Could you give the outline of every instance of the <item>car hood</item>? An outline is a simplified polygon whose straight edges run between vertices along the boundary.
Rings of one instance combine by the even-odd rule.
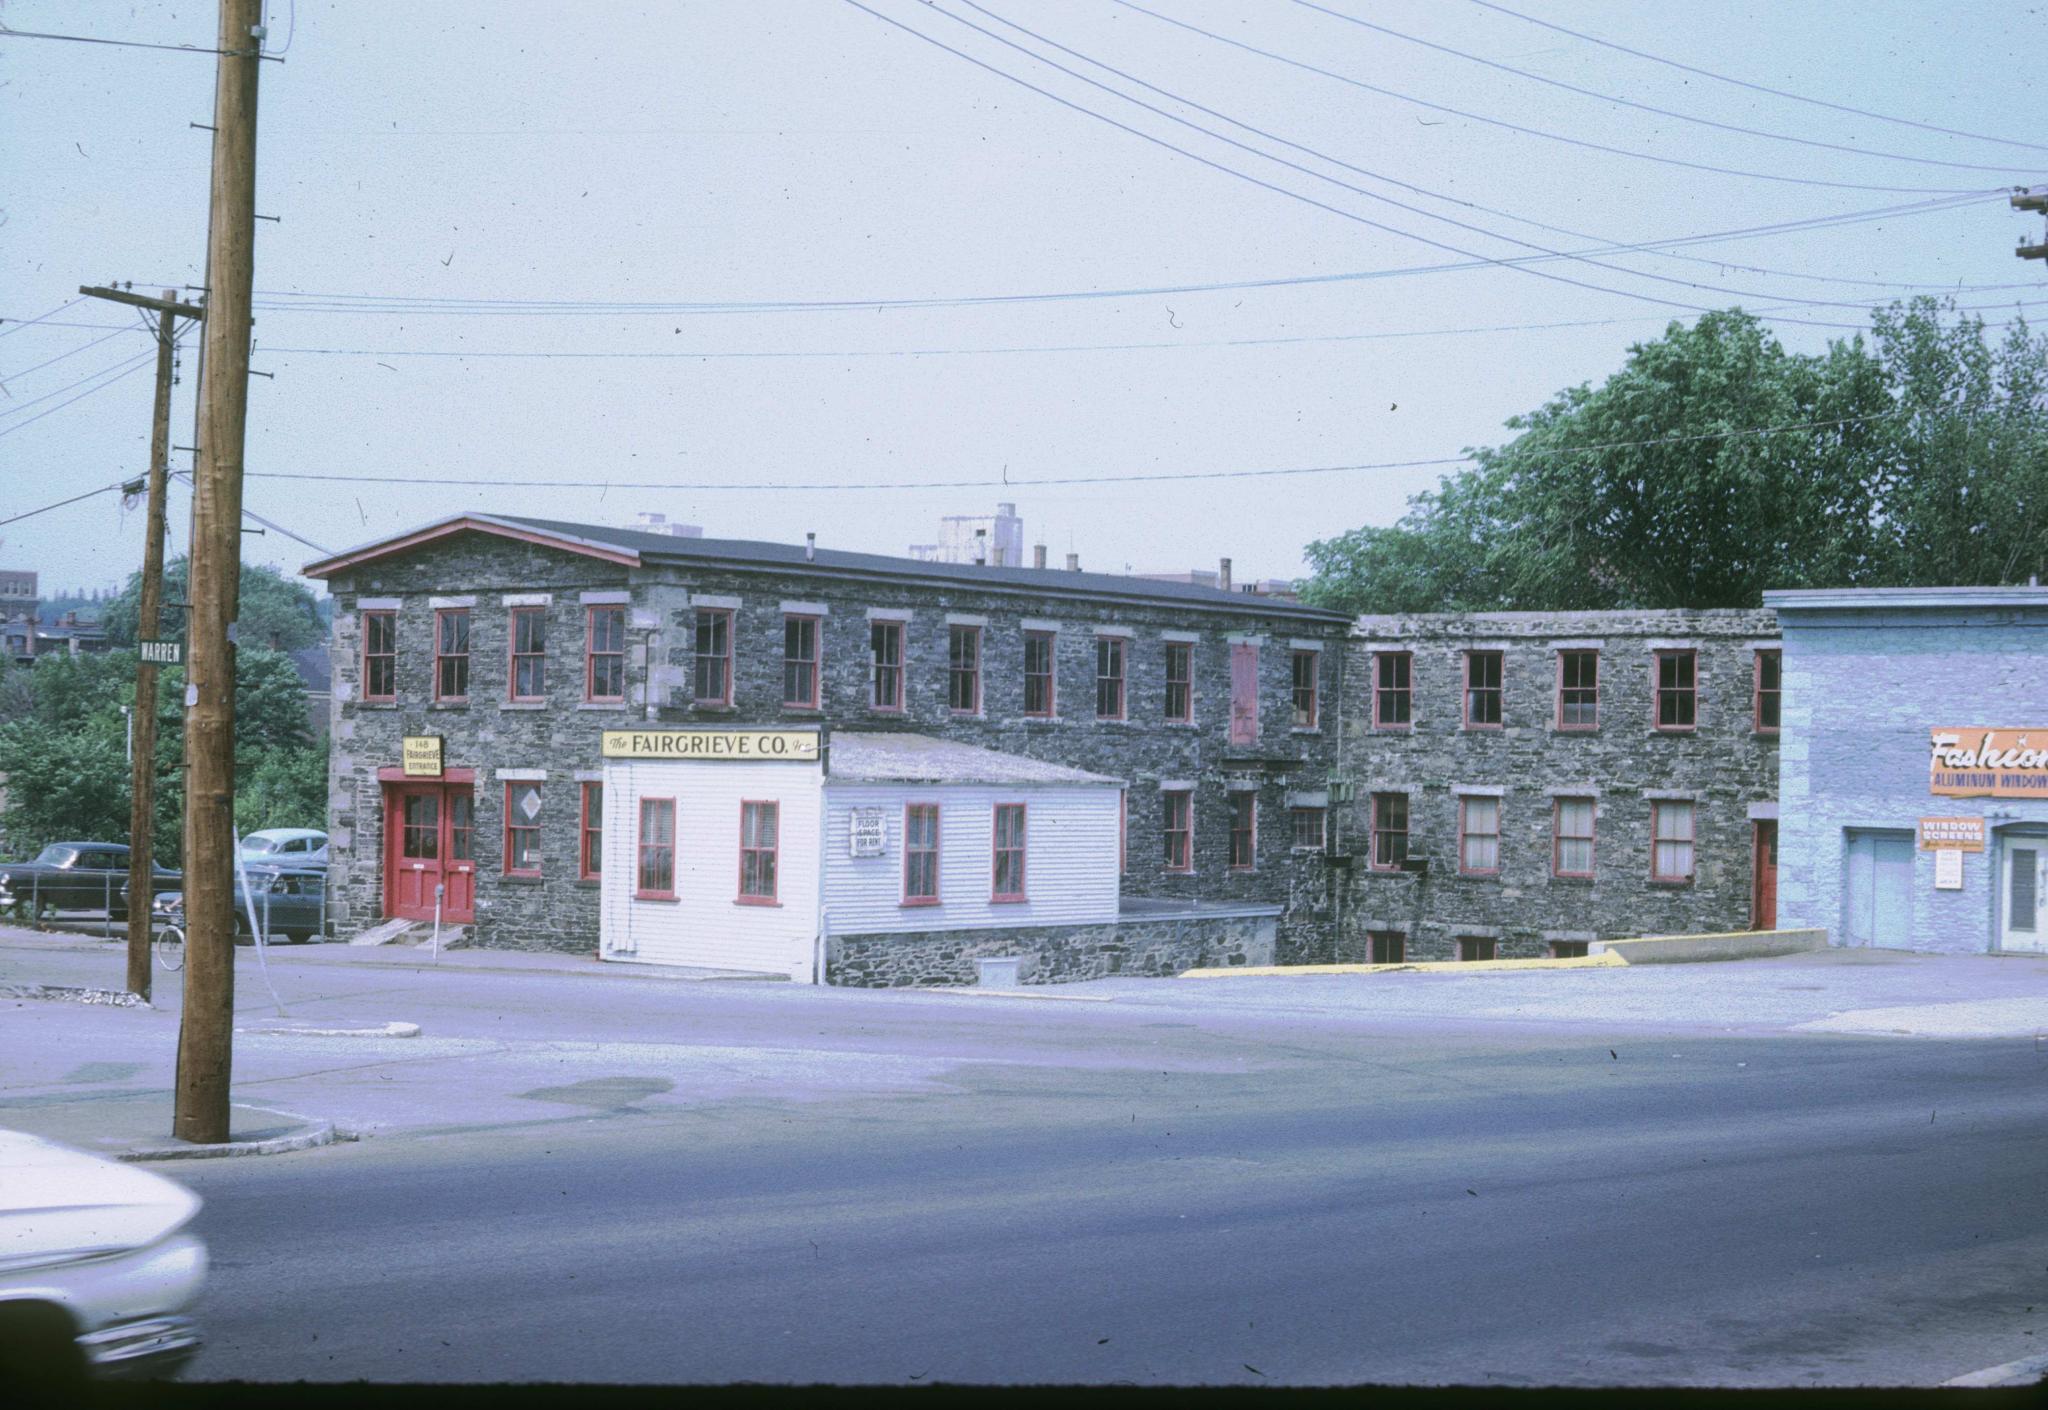
[[[0,1272],[12,1266],[139,1247],[156,1242],[189,1221],[202,1205],[198,1195],[164,1177],[19,1132],[0,1130]]]

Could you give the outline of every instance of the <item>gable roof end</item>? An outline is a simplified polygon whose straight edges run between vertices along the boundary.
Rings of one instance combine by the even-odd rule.
[[[301,571],[307,577],[324,579],[346,570],[409,551],[464,532],[476,532],[536,545],[630,567],[641,564],[638,551],[553,528],[493,515],[468,513],[452,516],[404,534],[367,543],[305,566]]]

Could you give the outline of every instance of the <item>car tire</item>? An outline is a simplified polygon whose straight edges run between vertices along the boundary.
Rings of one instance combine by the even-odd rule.
[[[87,1360],[75,1340],[76,1330],[64,1309],[47,1303],[0,1304],[0,1397],[18,1405],[77,1403],[88,1387]]]

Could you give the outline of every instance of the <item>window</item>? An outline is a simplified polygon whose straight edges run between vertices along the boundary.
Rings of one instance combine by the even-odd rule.
[[[1192,722],[1192,644],[1170,642],[1165,645],[1165,719],[1170,722]]]
[[[1690,650],[1656,652],[1655,725],[1656,729],[1680,731],[1694,729],[1696,722],[1696,653]]]
[[[877,711],[900,712],[904,708],[903,685],[903,623],[894,621],[876,621],[871,624],[871,707]]]
[[[1502,725],[1502,684],[1503,654],[1499,651],[1468,651],[1465,656],[1466,676],[1464,725],[1468,728],[1493,728]]]
[[[643,798],[640,802],[636,897],[642,899],[674,899],[675,800],[671,798]]]
[[[1594,874],[1595,800],[1589,797],[1560,797],[1554,802],[1553,874],[1562,877],[1590,877]]]
[[[1228,742],[1232,746],[1249,746],[1257,743],[1259,730],[1258,665],[1258,644],[1250,641],[1233,641],[1230,645],[1231,695]]]
[[[1242,871],[1254,869],[1256,848],[1256,794],[1248,790],[1230,792],[1229,869]]]
[[[391,701],[396,699],[395,644],[396,613],[388,610],[366,611],[361,614],[363,633],[362,693],[364,701]]]
[[[581,786],[581,819],[579,827],[579,878],[586,880],[600,879],[602,870],[602,812],[603,784],[586,781]]]
[[[910,804],[905,807],[904,828],[905,845],[904,862],[903,905],[937,904],[939,900],[939,806],[935,804]]]
[[[1056,713],[1055,672],[1055,657],[1056,635],[1044,632],[1026,632],[1024,639],[1024,713],[1029,716],[1049,718]]]
[[[1589,953],[1589,942],[1581,940],[1577,941],[1558,940],[1549,942],[1549,953],[1552,958],[1566,959],[1571,958],[1586,958]]]
[[[693,697],[696,704],[720,706],[732,704],[732,650],[731,633],[733,612],[725,609],[699,608],[696,613],[694,651]]]
[[[1594,650],[1568,650],[1558,653],[1558,700],[1557,727],[1562,730],[1591,730],[1597,727],[1598,695],[1598,652]]]
[[[625,693],[625,608],[621,606],[591,606],[587,613],[586,646],[586,700],[593,702],[623,701]]]
[[[1374,793],[1372,797],[1372,868],[1384,870],[1399,869],[1409,858],[1409,815],[1408,798],[1405,793]]]
[[[451,791],[448,795],[449,844],[449,858],[451,862],[469,864],[457,867],[458,872],[474,872],[474,797],[470,791]]]
[[[1498,941],[1491,937],[1466,936],[1457,938],[1458,958],[1460,962],[1490,961],[1497,957]]]
[[[785,631],[782,704],[786,707],[813,709],[820,705],[819,619],[814,616],[785,616]]]
[[[1494,797],[1462,796],[1459,800],[1459,870],[1466,874],[1496,874],[1499,870],[1500,799]]]
[[[1410,728],[1412,724],[1412,657],[1410,653],[1376,653],[1375,664],[1373,724],[1377,728]]]
[[[1002,804],[995,807],[994,820],[992,901],[1025,901],[1026,807],[1022,804]]]
[[[1694,879],[1694,804],[1690,801],[1654,800],[1652,804],[1653,844],[1652,879],[1663,881],[1689,883]]]
[[[948,679],[948,704],[953,714],[977,714],[980,710],[980,627],[955,625],[949,628]]]
[[[1125,718],[1125,664],[1126,642],[1122,637],[1098,636],[1096,640],[1096,713],[1098,719],[1120,720]]]
[[[1118,797],[1118,873],[1120,877],[1128,873],[1127,860],[1128,790],[1119,788]]]
[[[1322,851],[1325,847],[1327,810],[1320,807],[1298,807],[1291,810],[1292,834],[1292,845],[1294,849]]]
[[[745,904],[776,904],[777,872],[779,805],[771,801],[742,802],[740,863],[739,902]]]
[[[1758,650],[1755,655],[1753,728],[1760,733],[1777,733],[1780,728],[1780,717],[1782,681],[1782,653],[1778,650]]]
[[[1370,964],[1396,964],[1405,963],[1405,934],[1397,931],[1368,931],[1370,949]]]
[[[511,699],[523,701],[545,699],[545,657],[546,611],[545,607],[519,607],[511,611],[511,661],[510,665]]]
[[[1162,792],[1164,848],[1165,870],[1184,873],[1192,871],[1192,791],[1171,790]]]
[[[469,669],[470,613],[467,608],[436,611],[435,699],[439,701],[462,701],[468,697]]]
[[[505,838],[505,872],[512,875],[539,875],[541,871],[540,829],[541,791],[538,783],[518,781],[506,783]]]
[[[1319,727],[1318,685],[1320,653],[1309,651],[1294,651],[1291,660],[1292,727],[1299,730],[1313,730]]]

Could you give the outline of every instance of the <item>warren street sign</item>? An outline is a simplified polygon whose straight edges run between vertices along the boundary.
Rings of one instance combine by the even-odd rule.
[[[182,643],[176,640],[145,640],[138,640],[139,661],[144,664],[176,666],[182,664]]]

